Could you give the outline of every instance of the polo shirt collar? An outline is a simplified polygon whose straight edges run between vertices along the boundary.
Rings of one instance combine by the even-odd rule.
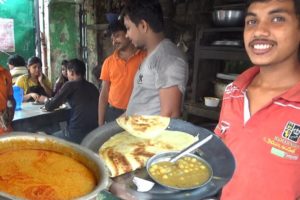
[[[114,58],[117,59],[122,59],[119,57],[119,53],[118,50],[115,50],[113,54]]]
[[[290,102],[296,102],[300,103],[300,82],[298,82],[298,83],[286,92],[279,97],[283,99],[284,99]]]
[[[255,76],[259,73],[260,69],[261,68],[254,66],[256,67],[252,67],[248,69],[240,75],[237,78],[233,83],[233,85],[234,85],[240,89],[243,90],[245,90],[251,82]]]
[[[255,66],[256,67],[252,67],[247,70],[239,76],[237,78],[233,83],[233,85],[237,87],[243,91],[245,91],[248,86],[256,75],[259,73],[260,69],[259,67]],[[300,104],[300,82],[297,83],[297,84],[281,95],[275,98],[278,99],[284,99],[290,102],[299,102]]]
[[[119,51],[117,50],[116,49],[113,53],[114,58],[117,59],[123,60],[119,55]],[[141,51],[139,48],[130,58],[140,53]]]

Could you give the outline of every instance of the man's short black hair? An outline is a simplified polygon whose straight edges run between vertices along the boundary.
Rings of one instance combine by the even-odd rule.
[[[67,65],[67,70],[73,71],[78,75],[82,75],[80,76],[85,77],[86,69],[85,64],[84,62],[80,60],[75,58],[76,59],[73,59],[69,60],[68,64]]]
[[[109,24],[108,29],[108,33],[110,34],[120,31],[124,31],[126,34],[126,30],[127,31],[125,26],[124,23],[119,20],[114,21],[113,23]]]
[[[61,65],[66,66],[67,66],[68,62],[68,60],[62,60]]]
[[[125,9],[124,10],[124,15],[127,15],[133,23],[137,26],[140,22],[142,20],[146,21],[154,32],[159,33],[159,32],[163,32],[164,28],[164,24],[163,13],[161,6],[158,0],[129,0],[126,5]]]
[[[296,15],[298,16],[299,22],[300,20],[300,0],[293,0],[295,8]],[[266,2],[271,0],[247,0],[247,4],[246,9],[248,9],[248,8],[252,3],[257,2]],[[283,0],[277,0],[280,1],[285,1]]]
[[[17,54],[13,54],[15,55],[10,55],[8,58],[8,59],[7,63],[16,67],[20,66],[24,66],[26,65],[25,61],[23,57]]]

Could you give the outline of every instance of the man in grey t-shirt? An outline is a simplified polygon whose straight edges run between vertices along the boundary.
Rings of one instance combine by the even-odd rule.
[[[163,31],[163,16],[161,7],[158,0],[130,0],[125,9],[124,23],[127,29],[127,37],[129,37],[134,45],[139,48],[145,48],[149,54],[141,65],[135,76],[133,91],[127,108],[126,115],[140,114],[149,115],[159,115],[171,117],[177,117],[181,115],[181,111],[188,75],[188,65],[181,51],[169,40],[165,38]]]

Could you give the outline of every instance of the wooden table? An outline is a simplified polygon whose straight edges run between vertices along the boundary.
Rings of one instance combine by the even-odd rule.
[[[22,104],[22,110],[16,111],[14,117],[12,126],[13,126],[14,131],[37,132],[41,131],[47,133],[47,134],[51,134],[59,130],[60,130],[62,125],[66,125],[66,121],[68,121],[70,113],[70,108],[68,105],[66,108],[53,111],[49,112],[42,109],[40,108],[44,105],[35,105],[31,102],[26,102]]]

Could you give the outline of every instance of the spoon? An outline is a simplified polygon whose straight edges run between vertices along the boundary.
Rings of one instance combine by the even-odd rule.
[[[185,155],[192,152],[196,149],[208,142],[208,141],[212,139],[213,135],[212,134],[208,136],[203,139],[204,140],[198,141],[192,144],[184,149],[179,153],[173,157],[171,158],[169,162],[175,163],[173,162],[175,162],[180,158]]]
[[[173,163],[183,156],[193,151],[206,143],[214,136],[212,134],[202,139],[204,140],[198,141],[196,142],[187,147],[180,152],[169,160],[169,162],[173,162]],[[133,179],[133,183],[137,186],[137,191],[142,192],[146,192],[151,190],[155,184],[155,183],[149,180],[143,179],[138,177],[134,177]]]

